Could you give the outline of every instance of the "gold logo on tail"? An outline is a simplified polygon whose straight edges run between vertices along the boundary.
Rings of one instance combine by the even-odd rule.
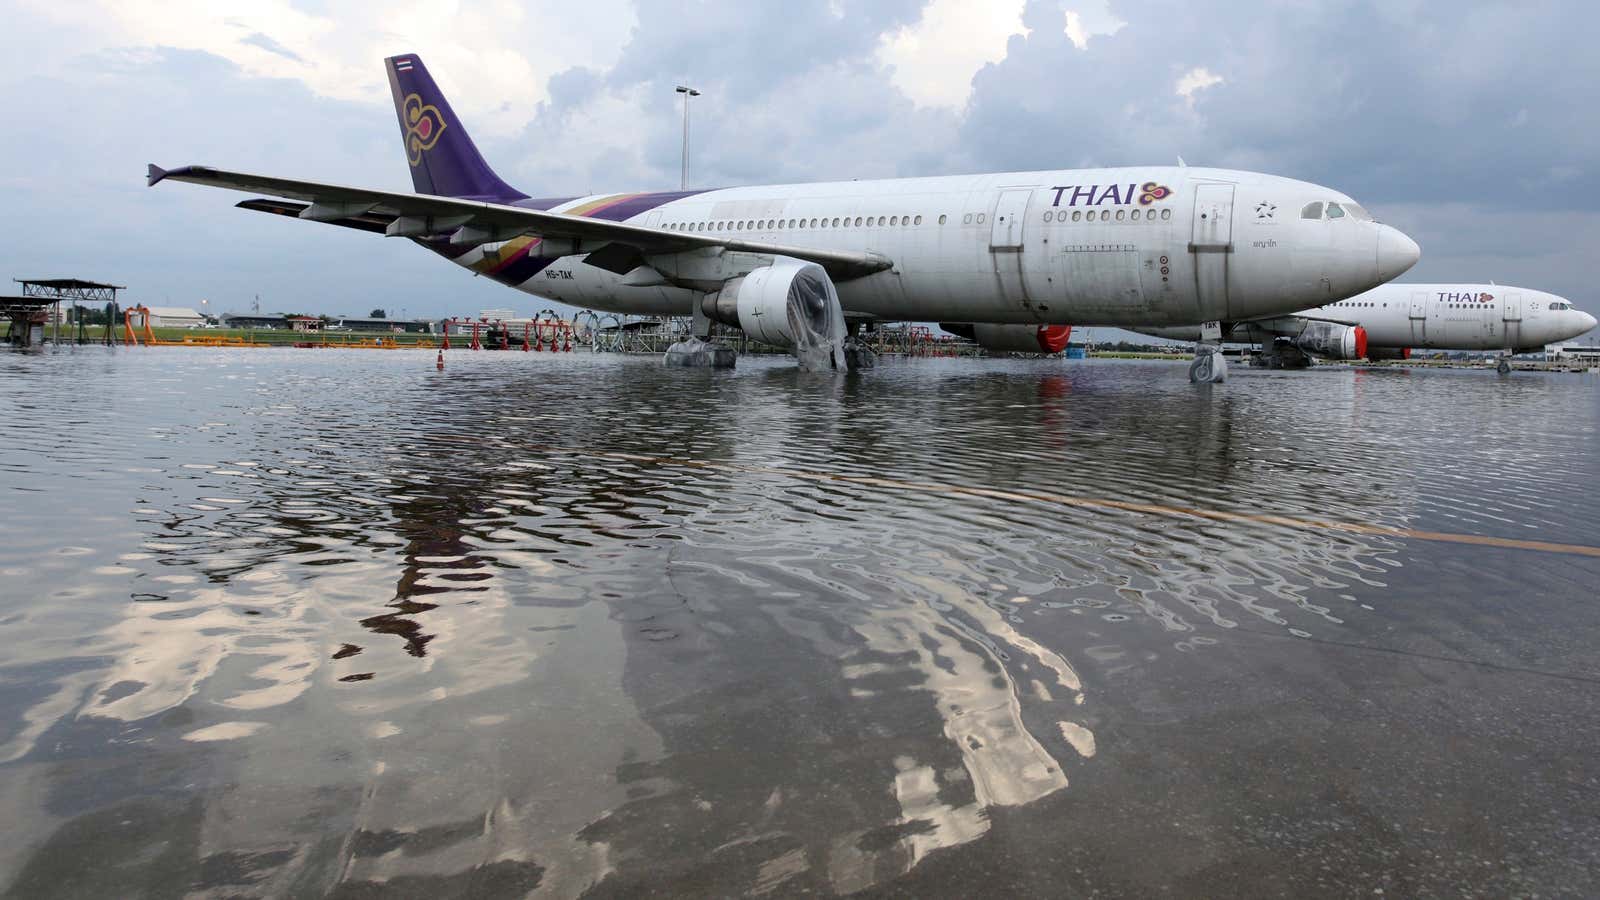
[[[418,94],[412,93],[405,97],[402,104],[405,127],[405,141],[410,165],[414,167],[420,163],[423,152],[432,149],[447,126],[438,109],[430,104],[424,104]]]

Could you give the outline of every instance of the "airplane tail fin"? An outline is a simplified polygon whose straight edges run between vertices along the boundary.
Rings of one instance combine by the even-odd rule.
[[[416,54],[403,54],[384,60],[401,129],[407,161],[410,165],[415,190],[420,193],[507,203],[527,196],[507,184],[494,173],[475,146],[464,127]]]

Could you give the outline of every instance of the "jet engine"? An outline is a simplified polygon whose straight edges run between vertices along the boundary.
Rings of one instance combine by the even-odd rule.
[[[1367,353],[1367,333],[1363,327],[1316,320],[1308,321],[1304,330],[1292,340],[1294,346],[1307,353],[1319,357],[1338,360],[1351,360],[1363,358]]]
[[[1391,361],[1406,360],[1410,358],[1411,348],[1401,348],[1383,347],[1381,348],[1370,348],[1366,357],[1373,361]]]
[[[940,323],[940,328],[948,333],[974,341],[987,351],[994,352],[1040,353],[1049,354],[1061,352],[1067,347],[1071,332],[1071,325],[1049,325]]]
[[[738,327],[754,340],[794,350],[801,367],[808,370],[845,369],[846,324],[836,289],[825,270],[815,263],[779,256],[768,266],[757,268],[742,276],[726,281],[720,290],[703,295],[701,311],[713,321]]]

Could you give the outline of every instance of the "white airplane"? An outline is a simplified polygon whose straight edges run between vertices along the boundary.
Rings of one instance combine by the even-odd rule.
[[[149,170],[148,183],[180,181],[270,195],[238,206],[410,239],[474,272],[540,297],[622,314],[693,316],[695,338],[709,338],[713,321],[738,327],[757,340],[793,349],[808,369],[870,364],[869,353],[846,353],[849,333],[872,321],[950,321],[1014,327],[1011,343],[1049,325],[1143,326],[1256,319],[1350,297],[1397,277],[1419,259],[1417,243],[1396,229],[1376,222],[1344,194],[1316,184],[1243,171],[1179,167],[1066,170],[533,199],[509,186],[491,170],[416,55],[389,57],[386,64],[416,193],[399,193],[194,167]],[[1194,380],[1221,380],[1220,328],[1208,327],[1191,373]],[[731,351],[694,341],[668,352],[669,363],[731,365]],[[1342,210],[1336,218],[1300,216],[1308,205]]]
[[[1423,284],[1389,283],[1349,298],[1290,315],[1230,324],[1223,329],[1229,340],[1262,345],[1261,362],[1270,367],[1304,368],[1311,356],[1340,360],[1408,358],[1412,349],[1504,350],[1497,367],[1502,374],[1510,371],[1509,356],[1580,336],[1597,326],[1597,319],[1556,294],[1496,284]],[[1200,328],[1193,326],[1182,328],[1139,328],[1140,332],[1176,340],[1195,339]]]

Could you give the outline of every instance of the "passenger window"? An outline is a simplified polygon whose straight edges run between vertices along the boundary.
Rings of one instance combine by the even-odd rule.
[[[841,222],[840,218],[836,217],[832,219],[832,227],[840,227]]]
[[[977,215],[976,220],[978,224],[984,224],[986,220],[986,215],[981,213]]]
[[[1046,223],[1053,221],[1054,215],[1052,211],[1046,211],[1043,215],[1043,219]]]
[[[1338,203],[1328,202],[1326,211],[1328,219],[1335,219],[1344,217],[1345,213]]]
[[[1161,212],[1161,216],[1162,220],[1169,220],[1171,217],[1171,209],[1163,209]]]
[[[963,215],[963,224],[971,224],[973,220],[973,217],[971,213]]]
[[[1323,203],[1319,201],[1307,204],[1302,210],[1301,215],[1303,219],[1319,219],[1322,217]]]
[[[885,226],[886,222],[886,217],[880,215],[877,220],[877,226],[881,227]]]
[[[899,216],[892,216],[890,219],[890,225],[895,226],[899,224],[898,220]]]
[[[942,213],[938,220],[938,224],[943,225],[947,223],[947,215]]]
[[[1116,219],[1119,221],[1123,221],[1125,217],[1125,211],[1121,210],[1116,211]]]
[[[922,216],[918,215],[915,216],[913,224],[919,226],[922,222]]]
[[[1072,214],[1072,221],[1076,222],[1081,220],[1081,211],[1074,211]]]

